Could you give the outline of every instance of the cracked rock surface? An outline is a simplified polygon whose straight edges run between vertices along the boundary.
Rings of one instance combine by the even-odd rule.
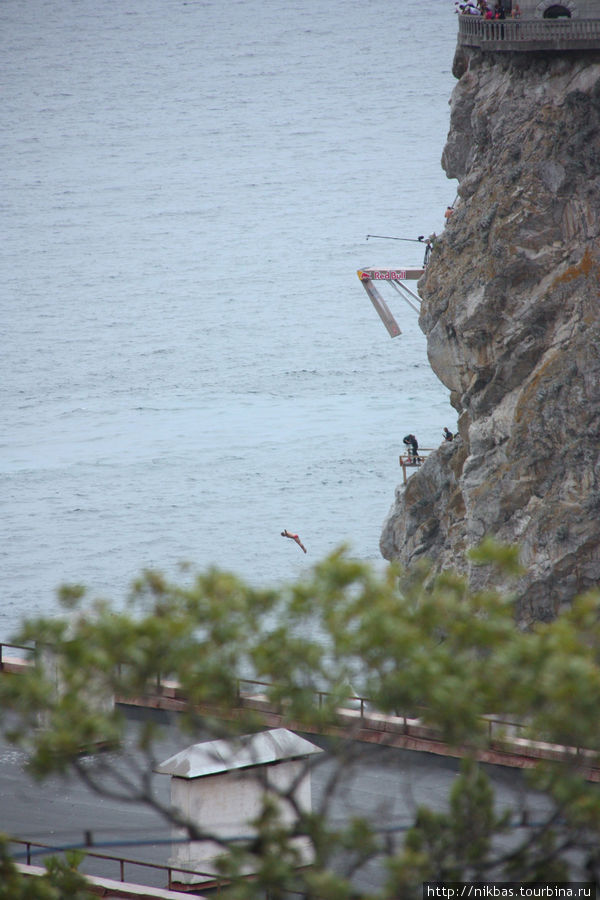
[[[519,544],[527,574],[517,583],[517,618],[521,624],[550,619],[579,593],[600,583],[600,53],[506,54],[457,49],[453,71],[458,80],[451,99],[450,130],[441,163],[449,178],[458,178],[458,202],[418,287],[423,301],[419,325],[427,336],[429,363],[451,393],[451,401],[459,416],[459,438],[440,447],[397,493],[381,536],[381,554],[409,566],[425,556],[437,570],[452,567],[469,574],[473,587],[491,586],[491,572],[470,567],[464,553],[487,535]]]

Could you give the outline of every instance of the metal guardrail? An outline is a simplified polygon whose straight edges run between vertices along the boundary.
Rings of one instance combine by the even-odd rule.
[[[497,716],[490,715],[479,717],[486,723],[489,741],[493,741],[494,731],[509,728],[522,731],[528,727],[526,723],[501,718]],[[270,682],[259,681],[248,678],[237,679],[237,695],[240,701],[256,693],[256,688],[260,691],[265,688],[269,688],[273,686]],[[352,695],[345,699],[359,712],[361,720],[368,716],[368,707],[372,707],[372,702],[369,698],[358,695]],[[418,707],[410,713],[396,713],[395,717],[402,721],[404,733],[408,733],[415,718],[421,712],[425,711],[426,707]],[[331,696],[330,692],[315,690],[315,694],[319,707],[322,707],[324,699]],[[242,685],[247,685],[248,689],[244,690]]]
[[[236,683],[236,692],[239,704],[253,696],[264,694],[273,684],[269,682],[247,678],[237,678]],[[528,729],[527,723],[512,721],[493,715],[483,715],[480,717],[486,724],[489,740],[493,741],[493,732],[509,728],[518,732]],[[167,696],[173,696],[179,692],[177,684],[160,673],[153,678],[151,687],[158,695]],[[346,698],[349,705],[348,710],[354,709],[358,712],[361,719],[366,719],[370,711],[374,713],[372,699],[355,694]],[[408,713],[396,712],[395,717],[401,720],[403,731],[408,734],[418,713],[426,711],[424,706]],[[33,651],[34,647],[17,645],[4,642],[0,642],[0,672],[3,669],[1,664],[3,649],[7,648]],[[322,708],[325,699],[331,696],[331,692],[315,689],[314,694],[317,705]],[[579,755],[588,748],[574,747],[570,748]]]
[[[461,14],[459,19],[458,45],[477,47],[481,49],[518,51],[588,49],[600,48],[600,20],[571,18],[549,19],[527,19],[485,20],[478,16]]]
[[[35,647],[31,645],[20,645],[4,642],[0,642],[0,671],[4,670],[5,663],[7,658],[6,649],[14,650],[26,651],[31,654],[35,649]]]
[[[245,678],[237,679],[237,693],[238,701],[241,703],[244,698],[252,695],[251,691],[254,693],[257,689],[269,688],[274,687],[272,683]],[[371,702],[368,698],[357,696],[351,696],[346,699],[360,712],[360,718],[365,718],[367,705]],[[328,691],[314,690],[315,696],[319,708],[322,708],[324,700],[331,695]],[[251,690],[244,691],[241,685],[248,685]]]
[[[530,727],[527,722],[510,720],[493,714],[482,715],[478,718],[485,724],[490,746],[494,744],[495,736],[504,739],[509,732],[517,738]],[[266,691],[274,686],[272,683],[248,678],[237,678],[236,683],[236,693],[240,706],[253,699],[258,700],[263,696],[265,703],[269,702],[265,695]],[[361,721],[367,722],[370,716],[376,717],[384,715],[374,708],[372,699],[355,694],[346,698],[346,702],[350,705],[339,711],[349,713],[356,710]],[[184,703],[186,698],[181,696],[179,686],[163,674],[157,673],[148,688],[155,692],[154,696],[175,698]],[[426,711],[426,707],[419,707],[408,712],[394,712],[393,717],[400,720],[402,732],[407,735],[411,734],[415,726],[419,726],[418,716]],[[556,747],[567,755],[574,754],[578,757],[595,751],[591,748],[578,746]],[[321,709],[326,698],[331,697],[331,692],[315,689],[314,694],[316,702]],[[0,660],[3,648],[25,649],[31,652],[35,648],[0,642]],[[127,699],[119,698],[118,703],[127,703]],[[535,743],[529,734],[527,741]]]
[[[221,888],[227,884],[226,880],[222,879],[215,873],[202,872],[196,869],[189,869],[138,860],[120,856],[95,852],[85,847],[80,848],[85,854],[85,860],[96,859],[117,863],[119,870],[119,876],[118,880],[122,883],[126,883],[126,866],[149,869],[164,872],[167,880],[167,889],[172,890],[177,882],[173,879],[174,874],[199,876],[206,879],[207,883],[211,885],[210,890],[217,890],[217,895],[221,893]],[[68,849],[33,841],[10,838],[8,843],[25,847],[26,861],[27,865],[34,865],[34,859],[40,857],[45,850],[48,855],[55,855],[59,853],[64,853]],[[198,883],[197,890],[203,890],[207,889]],[[88,875],[95,874],[88,871]]]

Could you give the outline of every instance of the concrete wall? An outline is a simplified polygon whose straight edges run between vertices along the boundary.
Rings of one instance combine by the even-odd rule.
[[[571,17],[595,19],[600,19],[600,0],[518,0],[523,18],[542,18],[546,9],[557,4],[563,6],[570,11]]]
[[[260,812],[265,791],[271,789],[270,796],[275,797],[288,791],[295,779],[299,779],[294,795],[299,807],[305,810],[311,810],[311,785],[310,776],[306,771],[306,761],[296,760],[272,765],[240,770],[194,779],[187,779],[175,777],[171,778],[171,802],[186,818],[206,831],[227,839],[243,836],[250,836],[254,833],[249,824]],[[214,872],[214,860],[224,852],[217,842],[199,841],[186,844],[174,844],[170,864],[209,873]],[[294,819],[293,807],[284,801],[280,801],[280,817],[283,824],[291,824]],[[305,862],[309,862],[308,847],[304,841],[298,848],[303,855]]]

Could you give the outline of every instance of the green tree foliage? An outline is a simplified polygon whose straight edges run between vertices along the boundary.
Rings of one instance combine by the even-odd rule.
[[[298,582],[273,591],[252,588],[230,573],[213,570],[172,583],[153,571],[142,574],[124,608],[90,600],[80,587],[62,589],[65,616],[26,622],[15,642],[35,642],[34,662],[27,673],[0,679],[1,722],[5,733],[28,752],[30,773],[37,778],[74,770],[93,790],[149,804],[195,840],[214,839],[223,844],[222,872],[232,886],[222,895],[237,900],[285,896],[289,889],[313,899],[419,897],[423,880],[559,880],[584,872],[587,879],[600,881],[600,796],[590,775],[597,770],[600,742],[600,593],[583,596],[555,620],[524,631],[515,626],[512,600],[493,591],[471,592],[464,578],[448,571],[434,577],[425,566],[406,573],[391,565],[381,576],[340,549]],[[334,735],[327,754],[332,772],[319,807],[309,812],[296,807],[293,826],[284,826],[269,795],[254,824],[252,839],[229,846],[156,798],[149,775],[155,731],[147,724],[139,726],[136,749],[147,761],[147,770],[115,775],[98,747],[125,753],[125,718],[111,698],[131,698],[156,690],[157,683],[177,686],[182,723],[192,735],[231,736],[265,728],[261,713],[240,704],[240,685],[250,678],[260,682],[265,703],[293,730]],[[461,774],[455,780],[443,812],[419,807],[408,830],[391,834],[376,817],[356,817],[342,824],[330,820],[328,805],[339,777],[359,748],[347,723],[341,730],[340,708],[351,706],[355,695],[368,699],[368,713],[417,719],[463,759]],[[529,774],[532,788],[545,798],[545,815],[534,823],[524,822],[522,809],[499,809],[481,761],[493,738],[495,747],[515,737],[490,728],[491,715],[519,725],[518,737],[564,748],[554,760],[541,761]],[[518,551],[486,541],[473,555],[473,562],[519,574]],[[382,873],[380,893],[361,893],[356,875],[377,859]],[[300,837],[310,844],[312,865],[301,867],[296,842]],[[291,792],[278,799],[295,804]],[[255,874],[251,882],[242,876],[250,869]]]

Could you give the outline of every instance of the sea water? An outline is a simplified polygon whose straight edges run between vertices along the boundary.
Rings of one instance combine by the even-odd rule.
[[[377,542],[401,475],[398,461],[403,435],[412,430],[425,448],[439,445],[443,426],[456,424],[446,390],[430,369],[416,314],[396,296],[387,296],[404,334],[391,340],[355,274],[359,266],[419,266],[425,249],[415,238],[443,229],[443,210],[454,201],[456,184],[446,179],[439,162],[448,128],[457,22],[451,0],[295,0],[2,0],[0,11],[2,274],[1,434],[2,514],[0,521],[0,640],[8,640],[23,617],[57,612],[56,587],[65,582],[85,583],[93,594],[121,601],[139,570],[155,567],[176,578],[180,562],[231,569],[253,584],[275,585],[298,577],[344,542],[358,558],[383,566]],[[279,535],[284,527],[299,533],[309,553]],[[407,238],[411,241],[365,240],[368,233]]]

